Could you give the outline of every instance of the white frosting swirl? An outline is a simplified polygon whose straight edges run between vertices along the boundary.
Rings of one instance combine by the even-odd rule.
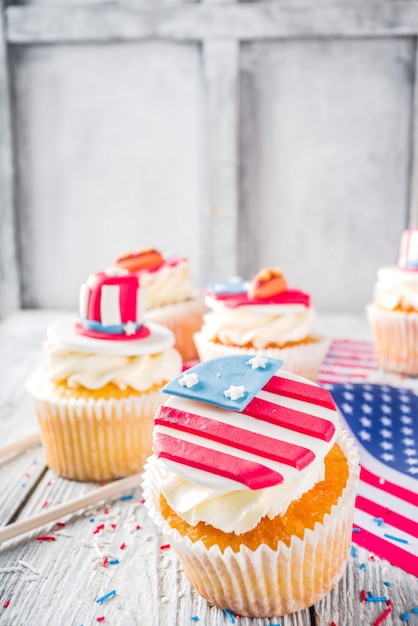
[[[264,516],[272,518],[285,513],[290,503],[298,499],[307,491],[314,487],[317,482],[323,480],[325,471],[323,459],[315,463],[300,477],[288,482],[264,489],[256,490],[240,489],[227,492],[209,488],[189,482],[178,475],[167,471],[160,485],[161,491],[171,507],[175,511],[187,522],[194,527],[201,520],[225,532],[245,533],[255,527]]]
[[[146,296],[146,308],[150,309],[186,300],[191,297],[192,289],[192,283],[188,261],[184,259],[173,265],[165,265],[154,271],[142,270],[139,272],[140,284],[144,287]]]
[[[398,308],[405,310],[413,310],[418,311],[418,271],[404,270],[398,268],[394,266],[382,267],[378,272],[377,279],[374,291],[374,300],[377,305],[387,310],[394,310]]]
[[[298,342],[309,336],[312,330],[315,314],[313,307],[305,307],[301,305],[274,305],[270,304],[253,306],[226,307],[219,300],[214,304],[213,299],[207,299],[207,303],[213,310],[204,316],[204,323],[201,330],[202,336],[208,340],[217,340],[226,345],[244,346],[250,344],[257,349],[262,349],[268,346],[282,346],[290,342]]]
[[[47,377],[51,382],[58,383],[65,382],[71,388],[83,387],[90,390],[99,389],[110,383],[112,383],[121,389],[131,388],[140,392],[150,389],[154,384],[161,385],[175,376],[181,371],[182,364],[180,356],[176,349],[171,348],[157,354],[134,356],[128,356],[96,354],[81,352],[62,347],[52,342],[46,342],[46,348],[48,355],[48,362],[44,365],[43,369]]]

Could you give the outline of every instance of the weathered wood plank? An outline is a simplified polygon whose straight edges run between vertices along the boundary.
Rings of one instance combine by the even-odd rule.
[[[273,3],[265,2],[232,4],[222,3],[204,3],[148,7],[129,5],[110,6],[106,4],[82,7],[74,6],[10,6],[7,10],[7,38],[9,42],[18,44],[55,42],[98,41],[121,41],[149,38],[159,38],[196,41],[217,38],[230,38],[240,40],[310,36],[326,37],[331,36],[362,36],[415,35],[418,31],[418,3],[414,0],[385,1],[371,0],[364,2],[291,2],[281,0]]]
[[[14,194],[12,128],[10,104],[10,85],[8,67],[8,54],[6,41],[4,9],[5,2],[1,0],[0,5],[0,319],[20,307],[20,290],[16,243],[16,225],[14,209]]]
[[[204,43],[203,50],[204,71],[207,93],[207,123],[206,132],[209,206],[206,218],[205,235],[206,251],[205,260],[208,269],[205,273],[210,281],[223,276],[232,276],[237,274],[238,246],[237,238],[238,226],[238,114],[239,52],[237,43],[233,41],[212,41]]]

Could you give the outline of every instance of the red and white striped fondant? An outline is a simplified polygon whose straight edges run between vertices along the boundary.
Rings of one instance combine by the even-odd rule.
[[[418,270],[418,228],[411,228],[402,233],[400,245],[400,255],[398,263],[398,267],[402,269]]]
[[[300,476],[318,460],[322,461],[335,440],[338,417],[330,392],[288,372],[277,371],[241,411],[230,410],[204,402],[179,396],[171,396],[159,410],[155,418],[154,441],[154,454],[170,469],[195,483],[218,488],[220,478],[225,488],[229,480],[234,482],[234,488],[260,489],[289,481]]]
[[[80,291],[79,310],[81,321],[81,333],[92,336],[103,334],[116,335],[137,338],[142,329],[145,308],[143,293],[140,286],[138,277],[123,270],[110,270],[95,273],[90,276],[86,283],[82,285]]]

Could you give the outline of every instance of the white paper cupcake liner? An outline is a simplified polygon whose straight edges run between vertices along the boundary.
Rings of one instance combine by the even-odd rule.
[[[238,553],[228,547],[223,554],[217,545],[207,549],[201,540],[194,543],[187,537],[182,536],[165,521],[160,512],[159,504],[161,471],[154,458],[150,458],[145,468],[143,484],[145,502],[150,515],[177,555],[187,579],[198,592],[211,603],[223,609],[228,609],[235,614],[257,617],[280,616],[307,608],[320,600],[337,584],[345,570],[350,549],[355,497],[359,473],[358,454],[351,439],[342,431],[339,436],[338,442],[347,457],[349,468],[349,477],[345,488],[338,502],[324,518],[323,523],[316,523],[314,530],[306,530],[303,540],[293,536],[289,547],[280,541],[276,551],[262,544],[254,552],[243,545]]]
[[[120,399],[98,400],[73,399],[53,401],[31,394],[37,418],[48,467],[62,477],[84,481],[97,481],[108,480],[140,472],[147,458],[152,452],[152,440],[153,420],[156,410],[164,401],[163,393],[156,391]]]
[[[408,313],[400,311],[386,311],[371,303],[366,309],[369,322],[372,330],[376,360],[379,367],[387,371],[413,376],[418,375],[418,313],[412,312]]]
[[[309,379],[313,381],[317,380],[318,371],[327,353],[331,340],[325,337],[315,337],[313,341],[296,345],[291,347],[279,348],[251,349],[225,345],[205,339],[200,331],[194,335],[194,340],[200,360],[205,361],[222,356],[226,356],[235,354],[252,353],[260,354],[271,358],[280,359],[284,361],[282,369]]]
[[[207,308],[204,303],[203,297],[197,297],[185,301],[167,305],[146,311],[145,316],[145,320],[151,322],[160,324],[166,327],[172,331],[175,337],[175,347],[180,353],[183,361],[191,361],[198,358],[197,351],[193,338],[194,333],[201,329],[203,321],[203,315],[207,312]]]

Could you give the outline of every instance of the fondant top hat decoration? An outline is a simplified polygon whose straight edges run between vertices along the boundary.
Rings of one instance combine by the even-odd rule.
[[[406,270],[418,271],[418,228],[411,228],[402,233],[400,245],[400,255],[398,263],[398,268]]]
[[[79,308],[80,320],[76,327],[77,332],[85,336],[96,339],[119,340],[135,340],[147,337],[150,331],[143,323],[143,315],[145,310],[144,293],[140,286],[138,277],[121,268],[113,268],[90,275],[86,283],[81,286]]]

